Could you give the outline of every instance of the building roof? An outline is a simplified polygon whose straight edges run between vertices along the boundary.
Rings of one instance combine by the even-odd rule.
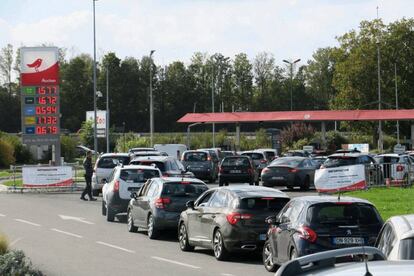
[[[307,111],[286,111],[264,112],[232,112],[210,113],[188,113],[176,122],[183,123],[226,123],[249,122],[266,122],[299,121],[375,121],[414,120],[414,109],[387,110],[385,109],[380,112],[377,110],[329,110]]]

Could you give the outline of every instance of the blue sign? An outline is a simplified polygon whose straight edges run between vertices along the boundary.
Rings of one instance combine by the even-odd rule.
[[[25,133],[28,134],[35,134],[35,127],[26,127],[25,129]]]
[[[35,107],[33,106],[27,106],[29,107],[25,107],[25,114],[26,116],[35,115]]]

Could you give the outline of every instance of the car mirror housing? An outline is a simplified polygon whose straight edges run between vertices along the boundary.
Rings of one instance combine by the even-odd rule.
[[[136,199],[138,197],[136,192],[132,192],[130,195],[131,198]]]
[[[194,209],[194,201],[188,201],[186,204],[186,206],[187,208]]]
[[[277,221],[276,216],[270,216],[266,218],[265,221],[267,224],[271,225],[275,225],[279,224]]]

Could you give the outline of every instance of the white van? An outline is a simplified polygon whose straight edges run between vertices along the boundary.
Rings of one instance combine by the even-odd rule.
[[[170,156],[175,157],[175,158],[180,159],[180,158],[183,153],[183,152],[187,150],[187,146],[183,144],[155,144],[154,146],[155,150],[156,150],[162,153],[163,152],[167,153],[169,157]]]

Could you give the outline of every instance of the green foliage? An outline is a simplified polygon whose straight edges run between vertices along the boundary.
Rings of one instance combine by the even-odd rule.
[[[307,125],[303,123],[296,123],[284,128],[281,132],[281,140],[283,144],[283,146],[288,147],[292,147],[294,142],[298,141],[298,140],[306,138],[310,139],[314,136],[315,131],[311,125]]]
[[[13,146],[10,142],[3,138],[0,138],[0,167],[9,167],[10,165],[15,163],[14,150]]]
[[[66,136],[61,136],[60,140],[61,144],[61,153],[63,157],[64,155],[66,163],[67,162],[72,162],[76,156],[76,147],[77,143],[75,139],[69,136],[64,135]]]
[[[301,150],[304,148],[302,147],[310,144],[310,139],[308,138],[303,138],[301,139],[300,139],[296,141],[292,144],[291,148],[288,148],[288,150]]]
[[[23,251],[17,250],[12,250],[0,256],[0,275],[21,275],[40,276],[44,275],[42,272],[34,268],[30,261],[26,259],[25,255]]]
[[[15,163],[20,164],[28,164],[33,163],[33,157],[30,151],[26,146],[25,148],[18,137],[13,135],[9,135],[5,133],[1,135],[2,139],[3,139],[8,142],[13,146],[14,152],[13,157],[14,155]]]
[[[93,148],[94,146],[94,136],[93,121],[89,120],[88,121],[84,121],[82,122],[82,126],[79,132],[82,145],[87,146],[85,147]]]
[[[8,251],[8,241],[5,235],[2,235],[0,232],[0,256],[4,254]]]

